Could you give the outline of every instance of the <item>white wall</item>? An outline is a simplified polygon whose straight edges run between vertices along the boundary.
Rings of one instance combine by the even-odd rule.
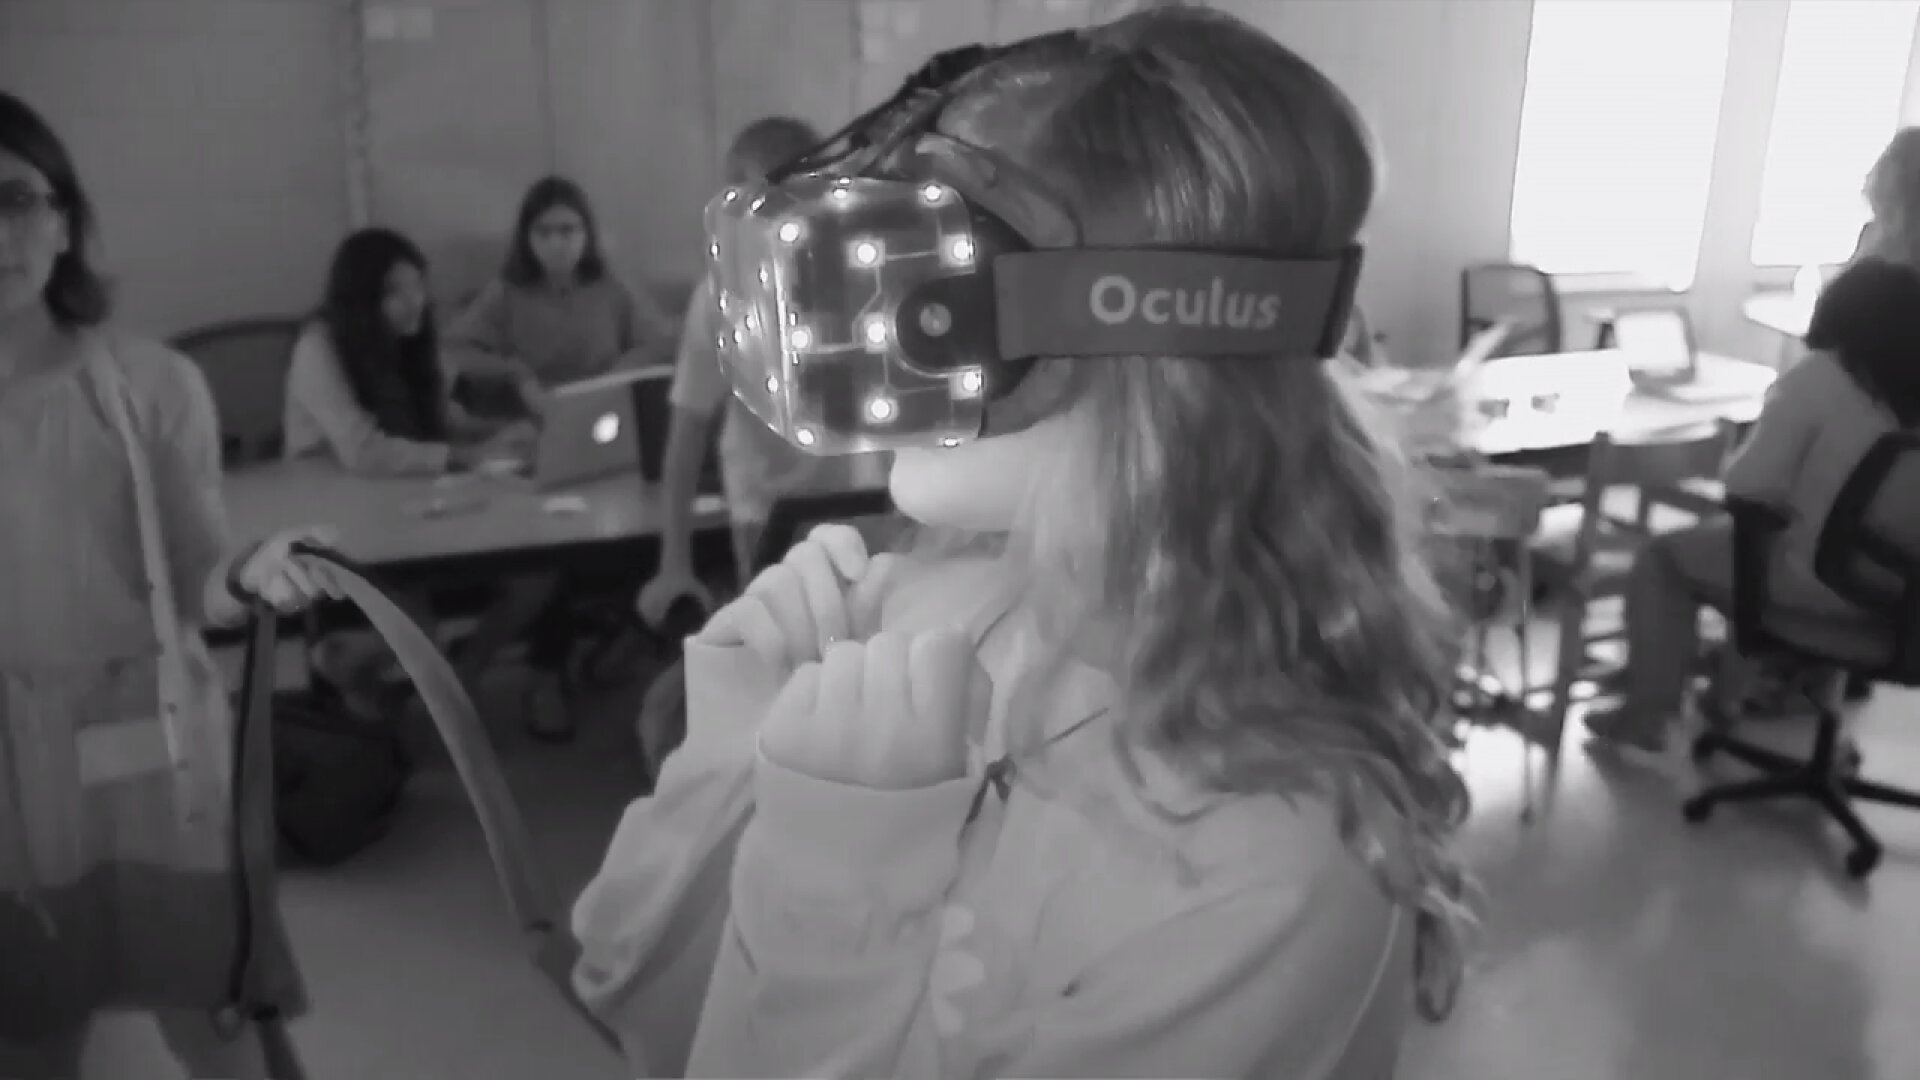
[[[227,316],[310,306],[330,246],[349,223],[346,140],[356,77],[370,106],[368,203],[373,218],[412,233],[432,254],[441,292],[458,296],[492,273],[515,201],[532,178],[552,169],[575,175],[597,199],[621,266],[632,276],[689,277],[699,264],[699,208],[716,183],[722,145],[752,117],[790,111],[829,128],[885,93],[932,51],[985,38],[1004,39],[1104,17],[1126,0],[896,0],[872,6],[845,0],[397,0],[367,4],[427,17],[424,37],[367,41],[345,0],[0,0],[0,84],[40,104],[70,136],[105,207],[114,264],[125,281],[129,317],[164,331]],[[1505,256],[1532,0],[1216,0],[1321,64],[1363,107],[1386,154],[1386,185],[1372,222],[1361,300],[1397,355],[1422,363],[1446,356],[1456,341],[1459,267]],[[1788,0],[1740,0],[1695,304],[1708,345],[1768,357],[1772,347],[1742,324],[1736,310],[1753,281],[1746,259]]]
[[[0,88],[22,95],[51,118],[66,139],[101,210],[109,264],[117,277],[123,314],[132,322],[166,331],[214,320],[312,305],[322,281],[321,257],[346,225],[345,155],[338,120],[337,20],[328,2],[286,0],[0,0]]]

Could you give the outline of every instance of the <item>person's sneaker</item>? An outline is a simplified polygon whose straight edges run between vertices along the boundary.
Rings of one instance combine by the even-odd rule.
[[[571,740],[576,730],[568,698],[560,674],[536,671],[529,676],[524,702],[526,728],[529,734],[542,741],[559,743]]]
[[[1649,723],[1622,709],[1591,710],[1584,718],[1584,724],[1596,740],[1616,748],[1635,750],[1658,756],[1666,754],[1668,739],[1667,725],[1663,723]]]

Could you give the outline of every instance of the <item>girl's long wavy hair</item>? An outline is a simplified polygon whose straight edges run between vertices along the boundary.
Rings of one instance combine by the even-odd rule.
[[[1126,742],[1166,758],[1218,791],[1322,795],[1335,806],[1343,840],[1393,898],[1417,912],[1417,983],[1422,1014],[1437,1020],[1448,1012],[1464,966],[1470,883],[1447,849],[1470,804],[1435,723],[1447,691],[1456,626],[1422,554],[1415,484],[1396,448],[1369,425],[1319,360],[1305,355],[1226,360],[1142,356],[1041,362],[1013,393],[1081,425],[1093,452],[1050,473],[1037,502],[1097,500],[1094,514],[1038,513],[1026,535],[1039,581],[1060,582],[1073,613],[1121,629],[1119,672],[1130,706]],[[1163,5],[1007,56],[962,81],[941,120],[943,130],[1014,157],[1051,180],[1081,221],[1086,245],[1156,245],[1331,253],[1356,241],[1379,180],[1368,133],[1345,94],[1307,61],[1236,18],[1204,9]]]

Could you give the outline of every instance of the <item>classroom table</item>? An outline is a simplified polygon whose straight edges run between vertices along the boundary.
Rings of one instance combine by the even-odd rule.
[[[1714,423],[1750,424],[1760,413],[1776,372],[1764,365],[1708,354],[1697,356],[1695,383],[1666,393],[1634,387],[1623,355],[1610,351],[1507,357],[1489,362],[1461,387],[1459,406],[1467,425],[1453,437],[1453,451],[1465,450],[1496,464],[1541,470],[1560,482],[1585,477],[1592,440],[1602,432],[1626,442],[1695,430]],[[1484,627],[1473,640],[1473,652],[1457,674],[1457,690],[1466,696],[1474,722],[1513,728],[1531,743],[1546,745],[1547,730],[1540,714],[1522,704],[1519,693],[1484,665]],[[1533,589],[1532,557],[1525,541],[1508,536],[1482,539],[1474,560],[1497,559],[1501,545],[1513,549],[1514,587],[1529,598]]]
[[[272,462],[231,472],[225,478],[224,493],[235,543],[255,541],[287,528],[319,523],[339,530],[341,551],[367,566],[422,570],[535,559],[545,561],[612,550],[646,552],[656,542],[660,526],[659,493],[632,470],[548,494],[523,479],[466,474],[442,477],[369,477],[350,474],[324,460]],[[1580,353],[1504,358],[1489,364],[1480,382],[1496,391],[1531,398],[1536,387],[1552,387],[1553,407],[1471,424],[1462,441],[1465,448],[1504,463],[1533,465],[1561,475],[1584,468],[1585,450],[1597,433],[1649,434],[1722,420],[1744,425],[1756,418],[1771,380],[1771,368],[1708,354],[1700,358],[1699,383],[1725,386],[1725,394],[1667,396],[1616,385],[1604,377],[1610,353]],[[696,529],[724,526],[725,505],[717,496],[703,496],[694,509]]]
[[[324,460],[279,461],[229,472],[223,485],[231,533],[237,543],[251,542],[288,528],[316,524],[338,530],[340,550],[363,565],[409,571],[537,559],[549,562],[607,549],[649,547],[657,539],[661,518],[658,493],[632,469],[557,492],[542,492],[522,478],[459,474],[437,477],[371,477],[351,474]],[[696,527],[711,527],[725,523],[724,503],[708,495],[696,505]]]
[[[1465,405],[1470,418],[1461,440],[1463,448],[1500,463],[1541,468],[1559,477],[1584,472],[1586,451],[1597,434],[1606,433],[1622,439],[1644,438],[1723,421],[1744,427],[1758,417],[1776,372],[1768,366],[1712,354],[1698,355],[1695,384],[1668,392],[1635,388],[1625,375],[1624,358],[1613,352],[1590,352],[1502,358],[1489,364]],[[1475,395],[1513,398],[1509,416],[1488,420],[1479,410]],[[1550,396],[1546,409],[1531,408],[1533,397]]]

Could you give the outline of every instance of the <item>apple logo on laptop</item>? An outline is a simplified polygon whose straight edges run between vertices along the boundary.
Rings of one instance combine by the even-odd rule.
[[[620,431],[620,422],[617,414],[610,413],[597,418],[592,427],[592,438],[597,445],[608,445],[615,441]]]

